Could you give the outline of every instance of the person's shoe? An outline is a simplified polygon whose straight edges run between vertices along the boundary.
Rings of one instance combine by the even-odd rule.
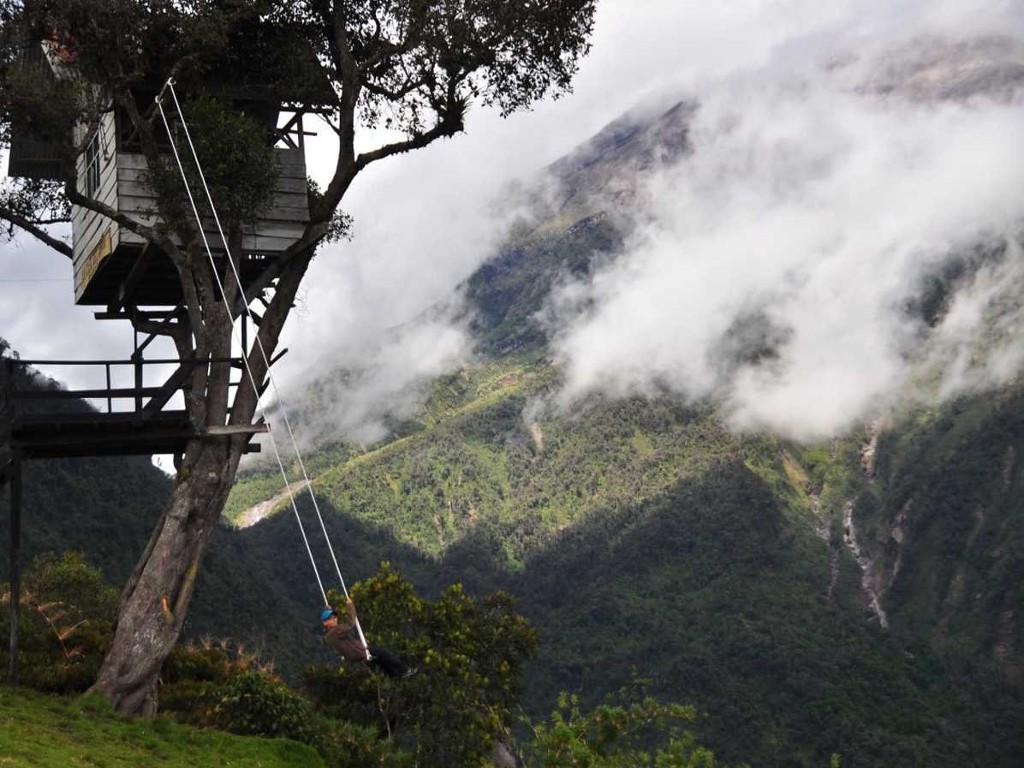
[[[400,677],[402,679],[407,679],[413,676],[418,673],[418,668],[412,667],[403,672]]]

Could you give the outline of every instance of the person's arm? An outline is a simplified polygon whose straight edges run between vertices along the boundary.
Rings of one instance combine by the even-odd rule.
[[[346,632],[355,626],[357,619],[356,610],[353,601],[349,598],[346,602],[345,610],[346,608],[347,621],[344,621],[339,615],[339,627],[341,630]]]

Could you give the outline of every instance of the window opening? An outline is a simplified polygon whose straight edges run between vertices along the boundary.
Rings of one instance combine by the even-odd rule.
[[[99,190],[100,182],[100,139],[99,130],[90,141],[85,152],[85,191],[86,196],[95,199]]]

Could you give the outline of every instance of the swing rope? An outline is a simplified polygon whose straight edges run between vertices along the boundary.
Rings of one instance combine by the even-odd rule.
[[[233,258],[195,147],[175,90],[173,78],[169,78],[155,100],[169,138],[172,152],[180,174],[216,281],[222,296],[224,296],[224,286],[198,211],[170,124],[163,106],[163,96],[165,89],[170,93],[202,186],[224,248],[225,258],[230,267],[248,318],[258,327],[256,319],[245,298],[245,290]],[[257,331],[254,338],[267,370],[267,377],[279,406],[294,452],[345,597],[349,599],[349,593],[309,477],[287,414],[287,408],[271,371],[271,363]],[[272,429],[268,434],[305,547],[326,607],[331,608],[296,502]],[[259,389],[246,352],[239,337],[231,307],[223,301],[232,329],[232,336],[242,350],[243,362],[254,391],[258,393]],[[354,625],[366,652],[367,661],[371,658],[368,644],[357,616]],[[260,413],[270,426],[270,418],[261,407]]]

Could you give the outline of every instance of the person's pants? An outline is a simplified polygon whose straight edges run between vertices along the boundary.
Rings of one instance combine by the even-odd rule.
[[[407,667],[395,654],[385,647],[370,645],[369,650],[371,657],[370,664],[375,666],[384,674],[389,677],[399,677],[407,671]]]

